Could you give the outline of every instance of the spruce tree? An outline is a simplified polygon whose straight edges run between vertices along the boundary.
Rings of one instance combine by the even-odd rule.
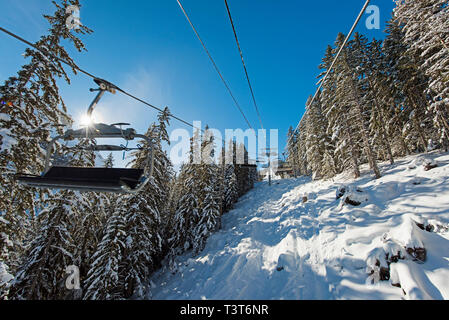
[[[373,151],[372,143],[365,114],[366,112],[363,102],[363,97],[364,93],[361,88],[363,79],[363,69],[359,67],[363,64],[361,55],[359,53],[364,45],[366,44],[366,39],[361,39],[360,34],[356,33],[354,41],[351,41],[349,45],[348,44],[349,49],[344,49],[342,55],[341,71],[345,80],[339,85],[344,86],[348,86],[350,92],[347,102],[347,106],[352,110],[354,110],[355,115],[353,119],[357,125],[361,136],[364,151],[369,164],[375,175],[376,179],[380,178],[381,174],[377,164],[377,160]]]
[[[219,197],[217,186],[218,169],[216,164],[213,162],[214,138],[210,131],[206,128],[201,146],[202,154],[202,160],[201,164],[196,166],[198,173],[198,178],[197,185],[198,189],[199,219],[193,229],[193,249],[194,253],[198,253],[203,250],[206,242],[210,235],[217,230],[220,224],[220,206],[218,201]]]
[[[103,164],[103,167],[106,168],[113,168],[114,166],[114,158],[112,153],[110,153],[105,160]]]
[[[405,130],[407,126],[413,129],[415,126],[409,124],[409,120],[416,119],[415,116],[410,117],[411,107],[407,107],[407,92],[412,92],[407,87],[414,88],[418,93],[425,86],[424,79],[417,74],[416,63],[413,63],[415,59],[406,55],[407,46],[404,41],[404,37],[403,32],[399,25],[392,19],[387,25],[386,31],[387,35],[383,45],[383,54],[385,67],[387,71],[387,76],[385,80],[385,89],[388,95],[383,97],[383,102],[390,105],[389,113],[390,117],[387,123],[390,129],[389,132],[392,139],[392,144],[393,151],[400,155],[407,155],[416,150],[409,144],[409,135],[406,133],[411,131]]]
[[[200,216],[196,185],[197,181],[197,174],[194,164],[190,163],[183,165],[179,178],[179,182],[178,186],[179,190],[179,197],[175,212],[170,222],[170,227],[168,230],[168,241],[169,251],[168,255],[170,268],[174,273],[176,270],[176,266],[174,262],[175,257],[187,251],[193,247],[194,240],[192,234],[193,229]]]
[[[342,163],[342,158],[341,153],[336,150],[337,137],[340,133],[340,129],[338,121],[333,116],[338,116],[335,98],[336,86],[336,79],[335,68],[330,71],[327,80],[323,85],[319,96],[320,100],[321,110],[324,118],[327,125],[326,130],[327,141],[326,142],[326,147],[324,151],[322,165],[323,176],[329,179],[341,171]],[[321,63],[318,68],[323,72],[317,77],[323,81],[322,77],[327,73],[335,57],[336,52],[329,44]]]
[[[238,184],[236,175],[235,170],[235,165],[233,164],[227,164],[229,165],[225,165],[225,180],[224,178],[225,183],[224,204],[225,212],[231,210],[238,199],[238,188],[237,184]]]
[[[145,141],[142,141],[143,148],[133,153],[134,160],[130,163],[133,168],[145,168],[146,172],[150,172],[150,166],[153,165],[152,174],[149,181],[143,190],[138,194],[125,195],[115,201],[122,210],[115,215],[121,214],[125,222],[124,228],[118,229],[124,238],[122,247],[110,254],[119,254],[115,258],[119,267],[117,273],[117,281],[120,285],[121,293],[117,289],[114,293],[114,299],[121,298],[144,298],[148,293],[147,278],[157,267],[162,256],[163,247],[161,216],[168,208],[169,190],[172,174],[172,165],[166,154],[162,149],[162,141],[168,142],[168,135],[166,129],[170,115],[167,108],[159,116],[159,124],[150,126],[146,134],[153,142],[152,145],[147,145]],[[96,296],[95,290],[99,290],[99,294],[106,294],[97,287],[91,285],[86,298]],[[103,268],[94,264],[88,274],[99,274],[98,268]],[[103,239],[102,246],[108,248],[107,241],[114,241],[114,238],[108,237]],[[97,282],[110,281],[109,276],[104,273],[100,273],[104,280],[94,280]],[[154,153],[154,162],[148,162],[150,152]],[[116,223],[117,219],[111,222]]]
[[[332,144],[329,136],[327,133],[327,126],[328,128],[327,120],[322,111],[321,100],[319,94],[312,105],[310,103],[313,97],[310,97],[307,103],[308,109],[307,108],[308,119],[306,127],[306,142],[307,151],[306,156],[312,172],[313,179],[320,179],[325,176],[325,171],[327,170],[324,165],[332,165],[332,163],[325,163],[324,158],[325,154],[332,155]]]
[[[405,42],[409,45],[408,52],[419,55],[422,60],[419,67],[429,79],[429,84],[426,94],[432,97],[428,109],[433,115],[433,121],[435,125],[439,130],[440,137],[440,142],[447,148],[449,141],[449,41],[449,10],[447,1],[441,0],[411,1],[412,0],[402,1],[397,0],[394,12],[394,16],[400,24],[404,31]]]
[[[71,232],[71,225],[80,213],[77,210],[77,204],[73,202],[73,196],[68,192],[62,192],[46,202],[49,208],[44,210],[39,214],[40,226],[38,234],[31,244],[19,269],[10,291],[10,298],[21,300],[46,300],[63,299],[67,296],[67,291],[65,287],[65,273],[66,267],[74,264],[74,258],[73,253],[75,249],[74,243]]]
[[[203,250],[209,236],[219,228],[221,215],[219,179],[220,171],[218,167],[213,160],[214,156],[212,152],[214,142],[213,137],[207,128],[202,139],[200,139],[198,130],[195,132],[194,136],[191,140],[190,163],[183,165],[179,178],[179,201],[176,207],[176,211],[170,223],[169,248],[170,246],[169,259],[170,267],[173,272],[176,272],[175,257],[189,250],[196,254]],[[201,163],[194,165],[195,151],[199,143],[202,156]]]
[[[102,237],[102,232],[110,207],[109,203],[110,199],[108,195],[91,192],[68,192],[67,195],[73,202],[77,209],[69,230],[73,240],[74,248],[73,255],[74,265],[78,267],[81,286],[85,282],[90,265],[98,244]],[[69,162],[68,164],[73,167],[82,167],[91,168],[95,166],[96,158],[96,154],[93,149],[97,142],[94,139],[80,139],[75,148],[68,153]],[[75,290],[67,294],[67,299],[81,299],[83,294],[84,285],[79,292]]]
[[[85,284],[86,289],[83,298],[87,300],[123,300],[125,287],[123,275],[124,271],[122,262],[126,251],[126,225],[124,207],[117,206],[114,214],[110,216],[104,230],[104,235],[95,253],[92,258],[92,263]]]
[[[333,73],[323,86],[323,106],[328,122],[328,134],[331,135],[332,139],[335,144],[335,155],[337,160],[341,165],[342,169],[348,170],[352,170],[356,179],[361,176],[359,167],[361,162],[360,156],[361,152],[360,147],[360,141],[361,139],[357,121],[358,114],[353,106],[354,102],[352,97],[348,94],[348,90],[350,78],[347,77],[352,75],[352,70],[348,70],[347,66],[341,58],[335,65]],[[328,48],[325,59],[323,62],[323,68],[330,68],[330,58],[333,54],[330,53],[330,48]],[[340,33],[337,38],[334,51],[339,50],[345,37]],[[328,96],[332,97],[330,101],[326,101]]]
[[[92,211],[92,203],[96,203],[97,195],[90,193],[82,193],[71,191],[58,191],[50,194],[43,204],[44,210],[39,213],[36,236],[31,243],[23,256],[17,276],[12,285],[10,294],[13,299],[41,299],[45,300],[62,299],[76,299],[81,297],[80,292],[70,291],[65,287],[65,271],[68,266],[74,265],[79,268],[82,276],[87,267],[90,257],[95,249],[96,242],[95,237],[99,226],[98,219],[98,212]],[[95,155],[93,151],[89,151],[95,142],[89,139],[82,139],[69,156],[71,166],[88,167],[94,166],[95,160]]]
[[[170,123],[169,121],[171,114],[168,108],[165,108],[158,116],[158,124],[154,130],[158,137],[156,140],[156,152],[154,168],[154,178],[158,188],[157,206],[163,220],[165,221],[167,218],[168,205],[169,201],[170,188],[174,175],[173,165],[167,154],[163,149],[163,144],[171,145],[167,129]]]
[[[297,142],[298,144],[298,136],[297,131],[296,133],[291,125],[290,127],[287,136],[288,141],[287,148],[287,161],[292,168],[295,178],[299,173],[299,164]]]
[[[372,138],[373,149],[376,149],[378,156],[385,160],[389,160],[390,164],[394,164],[394,159],[392,150],[390,137],[388,133],[387,119],[388,107],[383,101],[388,100],[389,97],[385,97],[388,93],[386,82],[386,77],[388,73],[386,69],[382,53],[382,42],[375,40],[369,43],[363,35],[356,34],[354,41],[356,48],[355,54],[360,56],[362,63],[360,66],[361,75],[366,78],[365,84],[366,88],[366,94],[364,97],[364,104],[371,105],[371,109],[369,123],[369,131]]]
[[[62,43],[64,41],[72,44],[76,50],[81,51],[85,50],[84,44],[77,36],[90,33],[89,29],[84,26],[74,30],[69,30],[66,25],[67,14],[66,10],[69,5],[80,5],[78,0],[61,0],[53,2],[56,8],[54,14],[44,16],[50,25],[48,34],[42,37],[34,45],[41,50],[27,48],[24,55],[30,61],[23,66],[16,76],[10,77],[0,88],[0,168],[4,168],[13,173],[40,174],[43,169],[44,147],[52,134],[56,132],[61,133],[61,124],[70,123],[71,119],[59,92],[57,81],[61,78],[70,84],[69,76],[60,62],[49,56],[49,54],[62,58],[75,66],[75,62],[71,59]],[[13,272],[17,269],[19,261],[18,256],[26,250],[23,244],[31,231],[32,222],[36,214],[42,209],[37,197],[43,199],[46,192],[41,190],[35,190],[19,186],[12,176],[3,174],[5,169],[0,169],[0,212],[4,213],[3,218],[7,223],[3,231],[14,245],[14,255],[10,255],[10,259],[7,263]]]
[[[395,124],[401,132],[403,141],[400,141],[403,148],[410,152],[425,152],[427,149],[428,137],[429,133],[426,129],[432,123],[431,114],[426,111],[428,103],[426,97],[425,91],[428,84],[428,79],[419,68],[422,63],[421,59],[415,50],[410,50],[401,27],[394,19],[389,24],[387,30],[387,37],[385,41],[384,49],[385,59],[390,70],[389,83],[394,96],[394,102],[396,106],[395,115]]]

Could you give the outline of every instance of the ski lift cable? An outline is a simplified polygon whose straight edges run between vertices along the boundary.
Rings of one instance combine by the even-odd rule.
[[[0,26],[0,31],[5,33],[20,41],[33,48],[41,53],[54,59],[64,64],[65,64],[83,74],[95,80],[105,83],[112,88],[133,99],[158,111],[162,112],[163,110],[133,95],[122,89],[110,82],[100,78],[77,66],[49,52],[45,52],[37,46],[28,41],[14,33],[7,30]],[[205,133],[205,130],[197,127],[186,121],[170,113],[170,118],[174,119],[186,125],[187,126],[200,131],[201,133]],[[226,144],[226,140],[222,139],[222,143]]]
[[[320,85],[317,89],[311,101],[306,107],[306,112],[307,114],[307,109],[313,104],[326,80],[333,68],[339,57],[353,33],[355,29],[360,21],[370,2],[370,0],[367,0],[351,29],[342,45],[334,59],[331,65],[326,74],[322,80]],[[298,124],[296,128],[288,140],[285,148],[287,148],[289,144],[298,130],[304,118],[304,116],[303,116]]]
[[[204,43],[196,29],[188,15],[186,11],[179,0],[176,0],[183,13],[201,44],[204,50],[208,56],[214,67],[220,78],[225,86],[227,90],[234,102],[238,110],[239,110],[243,117],[249,128],[254,130],[243,111],[228,84],[224,78],[215,61],[207,48]]]
[[[163,112],[163,110],[131,94],[108,81],[102,79],[92,74],[85,70],[84,70],[70,62],[55,55],[49,52],[45,52],[40,48],[32,43],[0,26],[0,31],[1,31],[35,49],[44,55],[52,58],[64,64],[65,64],[83,74],[94,79],[100,80],[105,83],[106,83],[116,90],[129,97],[147,106],[160,112]],[[190,127],[195,128],[192,124],[170,113],[170,117]]]
[[[240,55],[246,77],[252,97],[253,101],[259,120],[262,129],[265,129],[264,128],[261,116],[256,100],[254,92],[248,73],[244,59],[243,53],[238,38],[236,30],[231,13],[227,0],[225,0],[225,3],[229,18],[233,31],[236,42]]]

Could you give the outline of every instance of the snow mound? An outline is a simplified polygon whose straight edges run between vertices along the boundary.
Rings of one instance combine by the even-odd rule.
[[[398,227],[391,231],[392,239],[398,243],[403,247],[406,248],[407,252],[415,259],[424,262],[426,258],[426,254],[425,247],[423,240],[422,230],[418,226],[416,221],[410,216],[407,215],[403,217],[403,223]]]
[[[429,171],[438,167],[438,162],[434,159],[427,156],[421,155],[417,156],[413,161],[412,160],[408,166],[408,169],[411,170],[417,169],[418,167],[422,167],[425,171]]]
[[[345,206],[343,205],[360,206],[362,203],[370,201],[368,195],[364,190],[359,187],[349,186],[340,186],[337,190],[337,199],[341,199],[340,206],[341,207]]]

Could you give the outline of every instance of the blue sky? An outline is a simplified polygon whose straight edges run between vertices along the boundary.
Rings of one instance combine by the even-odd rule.
[[[184,17],[175,0],[132,0],[126,1],[94,0],[81,0],[81,22],[93,30],[93,34],[83,38],[89,52],[79,54],[69,49],[79,66],[160,107],[168,106],[174,114],[189,121],[198,121],[220,130],[241,128],[245,130],[247,126]],[[361,0],[338,1],[260,0],[228,0],[264,124],[267,129],[279,129],[279,147],[284,148],[288,128],[297,124],[304,111],[307,97],[315,92],[317,69],[327,45],[332,44],[339,31],[347,33],[365,1]],[[253,126],[259,128],[258,122],[231,29],[223,0],[182,0],[185,8]],[[51,0],[0,0],[0,25],[34,42],[47,31],[47,23],[41,14],[53,12]],[[124,96],[106,96],[98,110],[99,120],[106,122],[130,122],[138,130],[145,131],[157,115],[155,111]],[[95,85],[83,75],[72,76],[72,83],[69,87],[61,82],[61,91],[71,114],[78,120],[85,111],[94,95],[87,90]],[[22,56],[25,46],[6,35],[0,33],[0,82],[14,74],[25,62]],[[368,30],[365,25],[366,15],[356,30],[371,38],[383,38],[385,23],[390,17],[395,3],[391,0],[375,0],[371,2],[381,9],[381,30]],[[170,130],[186,127],[174,120]]]

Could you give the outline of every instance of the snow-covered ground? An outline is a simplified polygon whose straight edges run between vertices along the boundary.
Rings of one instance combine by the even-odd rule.
[[[343,174],[331,181],[312,181],[307,178],[276,181],[271,189],[266,182],[260,183],[236,205],[236,209],[223,217],[223,229],[210,238],[204,251],[198,256],[185,255],[178,258],[179,270],[174,274],[163,268],[152,277],[151,284],[152,298],[156,300],[176,299],[253,300],[306,299],[310,300],[345,299],[449,299],[449,154],[433,154],[425,156],[413,156],[400,160],[395,165],[381,164],[383,178],[374,181],[365,167],[362,178],[355,180]],[[438,167],[426,172],[424,168],[426,158],[437,161]],[[346,197],[361,204],[356,206],[346,203]],[[378,281],[381,277],[389,279],[385,281]]]

